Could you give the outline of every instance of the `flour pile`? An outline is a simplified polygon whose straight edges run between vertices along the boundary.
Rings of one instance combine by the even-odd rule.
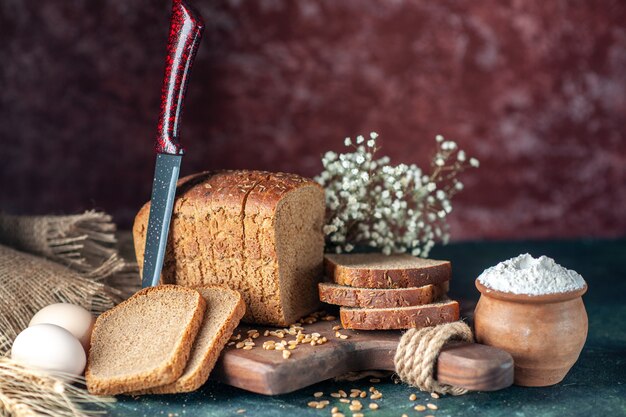
[[[568,292],[580,289],[585,286],[585,280],[575,271],[567,269],[558,264],[551,258],[544,256],[534,258],[528,254],[523,254],[502,262],[484,271],[477,279],[480,283],[493,290],[517,294],[540,295]]]

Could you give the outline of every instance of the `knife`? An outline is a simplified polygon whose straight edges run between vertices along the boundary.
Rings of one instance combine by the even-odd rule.
[[[185,92],[191,67],[200,42],[204,25],[201,16],[184,1],[174,0],[170,25],[165,71],[161,96],[161,104],[156,143],[157,154],[144,256],[142,288],[158,285],[163,264],[169,228],[182,156],[184,151],[179,142],[179,126]]]

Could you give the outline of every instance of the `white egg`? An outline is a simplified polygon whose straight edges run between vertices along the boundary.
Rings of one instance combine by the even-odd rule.
[[[82,344],[87,353],[89,349],[91,335],[95,321],[95,319],[89,311],[80,306],[67,303],[57,303],[45,307],[35,314],[31,320],[29,326],[46,323],[49,324],[54,324],[67,330],[75,336]]]
[[[86,363],[86,354],[80,342],[67,330],[54,324],[38,324],[27,328],[16,337],[11,350],[11,358],[24,365],[53,372],[61,372],[78,376],[83,374]]]

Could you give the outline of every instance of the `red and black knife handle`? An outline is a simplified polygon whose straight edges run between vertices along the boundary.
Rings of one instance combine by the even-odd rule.
[[[158,131],[156,143],[156,152],[179,155],[183,153],[183,149],[179,141],[179,127],[183,106],[183,101],[190,71],[198,48],[204,27],[204,23],[200,15],[183,0],[174,0],[173,4],[168,43],[164,81],[161,93],[161,106],[158,124]]]

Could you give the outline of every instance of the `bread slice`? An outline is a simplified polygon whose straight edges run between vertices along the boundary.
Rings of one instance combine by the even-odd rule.
[[[325,259],[325,268],[327,276],[334,282],[340,285],[368,288],[396,288],[419,287],[430,284],[439,284],[451,279],[451,266],[449,261],[426,259],[411,256],[407,254],[389,255],[378,253],[369,253],[367,254],[326,254]]]
[[[369,309],[345,307],[340,307],[340,317],[342,325],[346,329],[369,330],[379,330],[398,329],[421,328],[459,320],[459,303],[450,299],[446,299],[435,303],[417,306],[386,308],[375,308]]]
[[[195,287],[200,293],[206,302],[207,306],[202,325],[194,343],[188,363],[182,375],[173,383],[145,390],[136,394],[160,394],[190,392],[200,388],[207,380],[220,354],[245,312],[245,304],[240,294],[236,291],[221,287],[211,286]]]
[[[207,285],[227,286],[242,293],[247,309],[243,321],[284,327],[319,307],[317,284],[323,276],[323,270],[325,197],[323,189],[314,181],[297,175],[256,171],[222,171],[200,173],[181,179],[178,185],[162,275],[162,282],[188,286]],[[133,228],[133,235],[138,264],[142,267],[150,205],[148,202],[137,214]]]
[[[421,287],[415,287],[392,289],[361,288],[346,286],[325,282],[318,284],[319,296],[322,302],[348,307],[375,308],[385,308],[409,306],[428,304],[438,299],[448,291],[448,281],[440,284],[431,284]]]
[[[140,390],[171,383],[177,380],[183,372],[187,363],[193,343],[200,328],[207,304],[198,291],[174,285],[162,285],[141,290],[127,300],[99,316],[94,326],[85,377],[88,390],[91,394],[111,395]]]

